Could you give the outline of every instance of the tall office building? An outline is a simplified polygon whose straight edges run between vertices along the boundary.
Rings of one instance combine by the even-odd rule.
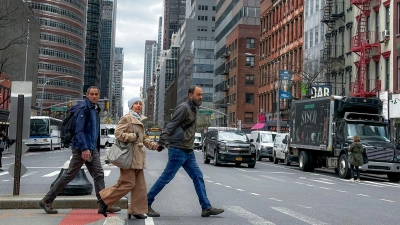
[[[66,102],[75,98],[81,98],[83,88],[84,72],[86,23],[87,19],[86,13],[87,9],[87,0],[64,1],[36,0],[28,0],[24,2],[34,13],[41,26],[38,68],[37,88],[38,105],[42,104],[43,108],[43,115],[50,115],[57,116],[65,114],[58,111],[52,111],[50,106]]]
[[[186,0],[164,0],[164,21],[163,42],[163,50],[167,50],[170,48],[171,44],[171,38],[173,34],[177,32],[183,23],[184,23],[185,15]]]
[[[150,87],[152,79],[153,72],[152,70],[152,66],[154,58],[154,53],[156,53],[157,52],[153,52],[153,47],[156,43],[156,41],[154,40],[146,40],[145,43],[144,62],[144,68],[143,87],[143,94],[142,98],[145,99],[147,99],[146,98],[147,89]]]
[[[179,73],[177,89],[177,97],[176,101],[178,104],[187,98],[187,91],[189,87],[196,84],[201,86],[203,90],[203,102],[206,106],[208,103],[212,103],[212,98],[214,91],[212,80],[214,76],[213,71],[213,50],[215,43],[215,12],[216,14],[215,0],[194,0],[186,2],[186,17],[182,26],[179,30],[179,44],[180,48],[179,61]]]
[[[114,87],[112,90],[112,99],[113,97],[111,108],[111,115],[116,117],[113,119],[117,122],[121,116],[122,118],[123,112],[123,97],[122,93],[123,73],[124,55],[123,48],[121,47],[116,47],[115,50],[114,62],[113,67],[113,79],[112,77]]]
[[[105,98],[111,101],[112,95],[111,97],[112,81],[112,73],[113,69],[112,66],[114,59],[115,40],[116,20],[116,16],[117,0],[103,0],[103,6],[101,24],[101,58],[103,66],[104,71],[102,71],[100,88],[101,94],[100,98],[104,99]]]
[[[83,92],[85,93],[88,87],[92,86],[96,86],[100,87],[101,67],[100,49],[101,37],[101,16],[102,10],[103,0],[88,0],[87,20],[86,37],[85,67],[84,84],[84,88]]]

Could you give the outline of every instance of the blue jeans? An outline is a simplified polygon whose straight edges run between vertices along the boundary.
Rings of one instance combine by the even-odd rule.
[[[356,171],[357,175],[357,179],[360,179],[360,173],[359,168],[360,167],[356,166],[350,164],[350,172],[351,178],[354,178],[354,168]]]
[[[157,195],[164,187],[167,184],[173,179],[180,167],[183,167],[187,174],[189,175],[193,182],[196,192],[198,196],[199,202],[203,210],[211,208],[211,205],[207,197],[205,186],[202,173],[197,163],[194,153],[193,151],[189,154],[177,148],[170,147],[168,151],[169,160],[162,174],[155,183],[150,190],[147,195],[148,200],[148,204],[151,206],[155,199]]]

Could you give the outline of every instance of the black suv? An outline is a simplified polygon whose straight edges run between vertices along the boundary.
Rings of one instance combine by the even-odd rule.
[[[245,133],[234,128],[218,127],[213,128],[209,128],[207,133],[204,135],[203,152],[203,160],[205,164],[210,163],[210,159],[213,159],[213,165],[218,166],[222,163],[233,163],[237,166],[241,165],[241,163],[247,163],[249,168],[254,168],[256,163],[256,156],[255,152],[251,152],[250,143],[248,138]]]

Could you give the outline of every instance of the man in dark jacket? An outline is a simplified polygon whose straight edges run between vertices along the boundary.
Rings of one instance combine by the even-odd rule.
[[[97,101],[99,100],[100,94],[99,88],[95,86],[92,86],[87,89],[86,99],[70,109],[70,113],[73,113],[75,135],[73,138],[71,143],[72,157],[70,161],[68,170],[59,178],[50,190],[38,204],[44,209],[47,214],[58,214],[57,210],[53,208],[52,203],[59,193],[68,183],[74,179],[84,164],[85,164],[94,181],[94,185],[97,199],[101,200],[99,192],[105,188],[104,177],[104,172],[101,164],[99,152],[97,148],[100,127],[99,108]],[[99,213],[103,213],[106,217],[106,212],[99,207]]]
[[[193,151],[196,127],[196,117],[198,109],[202,102],[202,98],[203,92],[200,86],[192,86],[188,92],[188,100],[180,104],[176,109],[170,121],[163,130],[158,141],[160,152],[165,146],[169,146],[168,153],[169,158],[165,170],[152,187],[148,193],[148,216],[153,217],[158,217],[161,215],[152,209],[151,206],[159,192],[172,180],[179,169],[183,167],[192,180],[202,209],[201,217],[207,217],[211,215],[217,215],[225,211],[224,210],[212,207],[207,197],[205,186],[202,173],[196,162],[195,156]]]

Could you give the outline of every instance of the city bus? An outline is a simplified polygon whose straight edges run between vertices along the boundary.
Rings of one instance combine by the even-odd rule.
[[[100,147],[111,147],[115,142],[115,129],[117,125],[113,124],[100,124]]]
[[[26,143],[29,148],[29,150],[34,149],[46,149],[50,151],[62,148],[61,141],[61,136],[60,138],[61,133],[60,129],[62,124],[62,120],[46,116],[31,116],[30,121],[30,136]]]
[[[160,137],[162,130],[161,128],[148,128],[146,131],[146,137],[153,140],[154,141],[158,141]]]

